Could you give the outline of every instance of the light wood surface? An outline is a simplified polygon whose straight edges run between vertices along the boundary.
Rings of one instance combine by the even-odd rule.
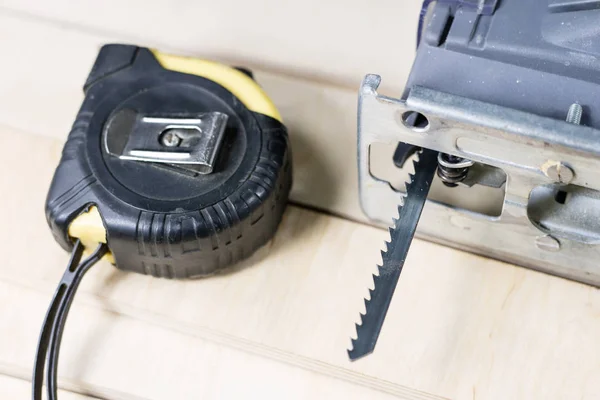
[[[140,39],[141,44],[161,45],[193,54],[263,65],[256,78],[274,98],[291,130],[295,166],[294,206],[289,207],[276,238],[235,271],[209,279],[181,282],[123,273],[102,262],[86,276],[68,319],[59,372],[63,398],[133,399],[337,398],[342,399],[600,399],[600,290],[418,240],[414,242],[375,354],[351,364],[345,352],[369,285],[387,232],[352,220],[364,220],[357,203],[355,149],[356,90],[350,88],[367,72],[395,73],[396,84],[405,76],[394,65],[399,60],[410,69],[410,57],[393,47],[400,39],[387,36],[375,55],[362,54],[353,29],[362,19],[365,2],[303,3],[331,18],[350,7],[333,38],[321,45],[314,39],[327,30],[324,23],[311,30],[308,16],[292,20],[297,8],[281,11],[290,24],[302,24],[305,33],[286,29],[276,48],[262,48],[251,34],[240,43],[221,37],[218,47],[197,37],[222,30],[218,24],[190,27],[191,14],[199,14],[204,2],[172,2],[173,12],[162,2],[77,2],[57,1],[52,3],[4,0],[0,2],[0,93],[0,182],[6,193],[0,199],[3,221],[0,237],[5,256],[0,272],[0,398],[27,398],[33,357],[41,321],[68,257],[53,241],[43,213],[46,192],[66,136],[82,97],[81,88],[98,48],[103,42]],[[369,14],[366,22],[399,36],[412,24],[383,11],[399,6],[376,1],[377,18]],[[111,8],[138,10],[145,18],[133,21],[123,13],[107,18]],[[163,15],[170,29],[160,32],[148,17]],[[209,17],[221,22],[228,2],[216,5]],[[186,14],[187,21],[185,33],[176,25],[177,15]],[[338,54],[330,49],[332,42],[342,43]],[[323,79],[348,86],[342,89],[325,83]],[[305,209],[303,204],[323,210],[328,214]],[[257,16],[259,12],[248,7],[246,14]],[[392,33],[390,22],[400,28]]]
[[[415,241],[375,354],[361,361],[350,364],[345,352],[378,258],[376,250],[385,238],[386,231],[291,206],[275,239],[235,272],[214,278],[187,282],[165,280],[119,272],[107,264],[100,264],[84,279],[65,332],[60,371],[61,381],[105,398],[131,399],[243,398],[245,393],[286,398],[437,398],[511,398],[596,398],[600,393],[600,292],[592,288],[421,241]],[[43,199],[62,145],[57,140],[2,128],[0,144],[11,149],[0,162],[4,187],[11,187],[11,196],[4,196],[2,209],[7,211],[0,241],[9,250],[0,270],[0,321],[0,372],[24,378],[23,371],[29,372],[39,328],[48,303],[68,257],[53,241],[43,218]],[[12,174],[25,152],[36,161]]]
[[[3,399],[26,399],[30,397],[31,385],[29,381],[5,375],[0,375],[0,397]],[[92,398],[82,395],[60,389],[58,394],[61,400],[86,400]]]
[[[325,81],[352,88],[356,87],[365,74],[378,72],[390,78],[396,91],[401,91],[409,72],[416,43],[416,29],[422,0],[376,0],[367,2],[340,0],[321,1],[317,0],[292,1],[268,0],[249,1],[227,0],[217,2],[208,0],[105,0],[101,1],[85,0],[56,0],[50,1],[28,0],[0,0],[0,6],[5,14],[45,21],[59,21],[62,28],[103,36],[112,36],[132,42],[170,49],[189,54],[207,56],[264,70],[275,70],[321,82]]]
[[[25,131],[65,140],[83,97],[82,86],[102,44],[128,40],[121,35],[97,34],[57,24],[0,12],[0,53],[7,62],[2,64],[3,75],[0,79],[0,123]],[[275,73],[255,70],[256,78],[274,100],[291,134],[295,171],[292,200],[307,205],[360,221],[366,221],[358,202],[356,154],[356,89],[345,89]]]

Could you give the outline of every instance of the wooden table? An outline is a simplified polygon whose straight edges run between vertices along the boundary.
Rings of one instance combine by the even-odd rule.
[[[273,97],[290,128],[295,164],[295,184],[290,205],[275,239],[232,273],[203,280],[180,282],[124,273],[102,262],[87,275],[77,296],[64,335],[59,375],[62,399],[242,399],[260,397],[294,399],[330,398],[351,399],[600,399],[600,292],[593,288],[418,240],[414,242],[375,354],[351,364],[345,354],[360,311],[387,232],[366,224],[357,202],[355,125],[356,89],[362,73],[388,72],[389,92],[398,93],[410,68],[412,33],[419,1],[374,1],[368,12],[364,2],[301,2],[314,13],[299,15],[317,22],[293,18],[299,6],[284,9],[271,2],[272,14],[265,16],[260,7],[242,6],[244,13],[228,14],[231,4],[156,1],[48,2],[5,0],[0,3],[0,132],[3,223],[0,238],[6,256],[0,270],[0,399],[28,398],[34,351],[42,319],[68,257],[52,239],[43,212],[46,192],[72,119],[82,99],[81,88],[100,44],[112,41],[128,41],[255,66],[257,79]],[[258,45],[267,32],[251,21],[271,17],[275,26],[292,25],[267,47]],[[237,36],[219,35],[208,43],[205,34],[224,31],[222,20],[237,26]],[[352,51],[370,37],[381,39],[363,54]],[[339,13],[339,26],[332,38],[330,23]],[[352,27],[368,24],[360,37]],[[165,30],[150,21],[161,17]],[[206,15],[196,26],[191,16]],[[243,27],[254,34],[242,35]]]

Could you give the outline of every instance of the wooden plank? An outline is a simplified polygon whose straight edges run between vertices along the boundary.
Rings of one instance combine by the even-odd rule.
[[[82,87],[100,46],[107,42],[125,40],[123,36],[82,33],[69,27],[0,14],[0,52],[5,60],[0,78],[0,123],[21,130],[65,140],[82,100]],[[283,76],[258,70],[255,77],[273,98],[281,112],[289,130],[294,154],[294,186],[291,197],[293,201],[359,220],[366,220],[358,204],[356,153],[356,92],[309,81]]]
[[[264,0],[259,3],[238,1],[158,1],[130,0],[126,2],[107,0],[102,2],[58,0],[47,2],[32,0],[1,0],[0,7],[17,15],[24,15],[46,20],[60,21],[61,25],[104,36],[118,36],[132,42],[173,49],[185,53],[211,57],[302,77],[354,87],[359,83],[365,73],[372,72],[381,73],[391,81],[396,91],[401,91],[410,70],[416,42],[417,21],[422,0],[381,0],[366,2],[344,0],[288,2],[283,6],[278,0]],[[56,48],[58,43],[44,41]]]
[[[436,400],[440,398],[406,388],[289,353],[236,337],[230,337],[220,332],[181,326],[162,326],[162,320],[151,316],[143,320],[126,316],[106,305],[106,301],[79,296],[68,322],[61,351],[60,384],[73,391],[107,399],[188,399],[192,398],[223,399],[242,398],[244,394],[258,397],[299,399],[316,398],[383,399]],[[0,371],[21,375],[31,363],[31,351],[22,351],[34,348],[40,321],[50,293],[31,288],[31,282],[23,284],[1,281],[0,286],[0,298],[7,303],[21,302],[20,311],[36,318],[19,318],[3,307],[2,314],[12,323],[11,346],[0,345]]]
[[[350,364],[345,351],[378,258],[373,250],[385,239],[386,231],[290,206],[275,240],[232,273],[198,281],[171,281],[119,272],[109,265],[100,264],[85,278],[66,331],[61,374],[66,379],[148,398],[164,398],[175,389],[183,398],[204,389],[207,397],[236,396],[235,387],[226,387],[232,376],[252,377],[238,386],[247,392],[267,390],[272,381],[283,382],[290,392],[274,392],[291,398],[351,396],[377,398],[392,394],[411,398],[428,397],[407,387],[453,399],[490,398],[598,398],[600,388],[600,290],[420,241],[415,240],[375,354],[363,360]],[[11,149],[0,161],[4,186],[11,189],[11,195],[2,197],[2,208],[7,211],[0,239],[9,251],[0,269],[0,337],[12,338],[0,342],[0,362],[20,370],[30,367],[41,318],[67,259],[48,233],[43,215],[44,197],[61,144],[57,141],[2,128],[0,145]],[[37,162],[22,164],[23,153]],[[341,385],[329,390],[332,376]]]
[[[0,374],[0,398],[5,399],[25,399],[31,396],[31,383],[26,380]],[[58,394],[60,396],[60,400],[80,400],[93,399],[90,397],[64,390],[60,390]]]

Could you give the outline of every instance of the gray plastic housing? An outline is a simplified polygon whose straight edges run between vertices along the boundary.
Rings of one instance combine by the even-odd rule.
[[[556,119],[564,120],[569,106],[575,102],[584,106],[582,125],[600,128],[600,0],[499,0],[492,15],[481,15],[477,9],[440,1],[429,5],[417,54],[403,97],[407,98],[412,87],[419,86]]]

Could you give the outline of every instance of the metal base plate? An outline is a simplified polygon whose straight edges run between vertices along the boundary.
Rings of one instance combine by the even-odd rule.
[[[377,91],[381,78],[376,75],[367,75],[362,84],[359,102],[358,147],[360,201],[367,216],[381,225],[389,226],[395,208],[401,201],[402,193],[393,190],[388,182],[375,178],[370,171],[370,146],[375,143],[395,144],[402,142],[454,155],[502,169],[507,175],[503,208],[500,217],[492,217],[429,201],[420,222],[416,236],[462,249],[600,287],[600,195],[600,131],[595,129],[443,93],[418,86],[412,88],[405,101],[378,95]],[[561,206],[539,209],[539,202],[529,201],[533,193],[556,193],[563,190],[568,193],[567,201]],[[406,123],[406,112],[418,112],[426,121],[414,127]],[[552,173],[557,165],[567,166],[574,173],[566,178]]]

